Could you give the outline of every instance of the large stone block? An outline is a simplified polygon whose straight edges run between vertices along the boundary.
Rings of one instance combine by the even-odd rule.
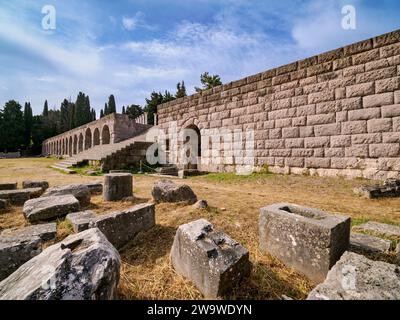
[[[381,223],[372,221],[370,221],[357,226],[353,228],[358,231],[368,232],[384,236],[400,238],[400,227],[398,226]]]
[[[339,259],[342,254],[348,249],[350,234],[350,218],[343,216],[328,214],[322,211],[293,204],[281,203],[283,204],[275,204],[261,209],[259,225],[260,241],[260,247],[262,251],[268,252],[275,256],[287,265],[306,275],[313,281],[317,283],[322,282],[325,278],[329,270]]]
[[[0,183],[0,190],[16,190],[17,188],[17,182],[9,182],[5,183]]]
[[[27,181],[23,181],[23,187],[24,189],[33,188],[42,188],[43,190],[44,191],[48,189],[49,187],[49,183],[46,181],[37,181],[25,180]]]
[[[103,184],[101,183],[86,183],[88,184],[84,184],[89,188],[90,193],[93,195],[98,195],[103,193]]]
[[[169,180],[162,180],[155,183],[152,189],[152,195],[155,202],[185,202],[189,204],[193,204],[197,202],[197,197],[191,188],[187,185],[177,185]]]
[[[87,185],[79,184],[75,185],[70,185],[53,187],[46,190],[46,192],[41,196],[44,197],[55,196],[72,195],[77,199],[82,207],[88,206],[90,203],[91,198],[91,194],[89,189]]]
[[[0,199],[7,200],[10,204],[19,206],[24,204],[24,203],[30,199],[31,195],[31,189],[25,189],[21,190],[8,190],[0,191]]]
[[[0,281],[6,278],[16,270],[23,264],[37,255],[41,252],[42,248],[42,239],[38,236],[14,236],[0,235]]]
[[[94,228],[68,237],[61,242],[47,248],[43,252],[24,264],[16,271],[0,283],[0,300],[109,300],[117,297],[117,286],[119,281],[121,260],[119,254],[100,231]]]
[[[46,224],[41,224],[29,226],[23,228],[17,229],[16,228],[3,230],[0,234],[0,237],[12,237],[19,238],[34,237],[38,237],[44,241],[54,240],[56,238],[57,230],[57,223],[48,223]]]
[[[389,252],[391,245],[391,241],[376,237],[364,234],[358,233],[351,233],[350,240],[350,251],[362,254],[381,254]]]
[[[204,219],[202,219],[180,226],[177,230],[171,252],[171,259],[173,267],[178,273],[191,280],[202,293],[208,298],[227,295],[231,292],[233,288],[238,286],[244,277],[248,276],[251,271],[251,264],[249,260],[249,252],[243,247],[224,233],[214,230],[212,225]]]
[[[114,173],[112,174],[106,174],[104,177],[104,182],[103,197],[105,201],[116,201],[121,200],[125,198],[133,196],[133,184],[132,175],[129,173]]]
[[[26,219],[32,223],[33,222],[54,219],[61,217],[73,212],[78,212],[80,209],[79,201],[75,197],[71,195],[65,195],[61,196],[51,196],[35,199],[30,200],[26,202],[23,208],[23,212]]]
[[[325,281],[314,289],[308,296],[307,300],[400,300],[400,267],[398,266],[379,261],[373,261],[361,255],[347,251],[329,272]]]
[[[143,231],[147,231],[155,225],[155,204],[141,204],[120,212],[112,213],[92,219],[89,224],[89,228],[97,228],[102,231],[110,242],[118,249],[122,247],[130,241],[135,238],[138,233]]]
[[[74,232],[76,232],[77,233],[88,229],[90,221],[96,217],[96,214],[92,211],[83,211],[81,212],[77,212],[71,213],[66,216],[66,221],[68,221],[72,225]]]

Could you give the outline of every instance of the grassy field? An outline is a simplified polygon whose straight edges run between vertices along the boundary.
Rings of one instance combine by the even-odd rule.
[[[367,200],[353,194],[352,189],[366,183],[366,181],[302,176],[287,176],[268,174],[257,174],[243,177],[230,174],[210,174],[205,176],[193,177],[183,182],[191,186],[200,199],[206,199],[210,206],[210,210],[196,210],[191,207],[177,204],[160,204],[156,206],[156,227],[149,231],[141,234],[120,251],[123,263],[119,288],[120,299],[202,299],[201,295],[191,283],[175,273],[170,263],[169,253],[177,227],[181,224],[200,218],[205,218],[239,242],[250,251],[250,258],[253,264],[252,274],[230,298],[237,299],[279,299],[282,294],[299,299],[305,298],[313,286],[306,279],[267,254],[261,253],[258,248],[258,215],[261,207],[278,202],[291,202],[351,216],[354,224],[370,220],[400,224],[400,199]],[[53,186],[73,183],[101,181],[103,177],[94,177],[79,175],[66,175],[48,168],[55,160],[38,158],[35,159],[0,160],[0,182],[45,179]],[[134,193],[136,198],[134,202],[103,202],[101,196],[93,197],[90,209],[100,214],[129,207],[134,204],[151,200],[151,188],[157,178],[145,175],[134,175]],[[9,212],[0,215],[0,229],[23,226],[27,224],[22,215],[22,208],[16,207]],[[64,221],[59,221],[57,238],[61,239],[71,232],[70,228]],[[175,182],[183,183],[182,179]]]

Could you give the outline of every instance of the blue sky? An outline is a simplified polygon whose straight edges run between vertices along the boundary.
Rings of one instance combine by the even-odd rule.
[[[154,90],[175,92],[177,82],[184,79],[189,93],[193,93],[193,86],[199,86],[199,75],[206,71],[220,75],[224,83],[322,52],[400,28],[400,1],[394,0],[291,0],[270,1],[254,0],[184,0],[180,1],[124,0],[113,1],[99,0],[0,1],[0,106],[10,99],[15,99],[21,103],[30,100],[35,114],[40,113],[47,98],[51,107],[58,107],[64,98],[75,99],[78,92],[82,91],[90,96],[92,105],[98,112],[112,92],[116,97],[118,109],[127,104],[144,104],[144,99]],[[354,5],[357,15],[357,30],[345,30],[341,28],[342,8],[346,4]],[[41,10],[44,5],[53,5],[56,10],[56,29],[52,31],[43,31],[41,24],[43,16]]]

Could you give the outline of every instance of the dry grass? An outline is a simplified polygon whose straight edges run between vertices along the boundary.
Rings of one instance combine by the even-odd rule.
[[[121,299],[202,299],[201,295],[191,283],[175,273],[170,264],[169,253],[177,227],[181,224],[200,218],[205,218],[250,250],[250,258],[253,264],[252,274],[230,298],[239,299],[279,299],[282,294],[301,299],[305,297],[312,287],[306,278],[287,268],[271,256],[261,253],[258,248],[258,222],[259,208],[277,202],[291,202],[351,216],[355,224],[370,220],[394,223],[400,223],[400,199],[367,200],[353,194],[352,188],[367,182],[359,180],[350,181],[342,179],[296,176],[258,175],[246,177],[216,174],[191,178],[184,182],[189,184],[200,198],[206,199],[211,207],[209,210],[196,210],[191,207],[177,204],[161,204],[156,206],[157,227],[140,235],[121,250],[122,265],[119,291]],[[76,175],[65,175],[47,168],[55,160],[43,159],[21,159],[19,160],[0,160],[0,182],[14,180],[20,182],[26,179],[46,179],[53,185],[98,181],[102,178]],[[105,203],[100,196],[93,197],[90,209],[100,214],[127,208],[135,204],[148,201],[151,197],[150,190],[156,178],[148,176],[135,176],[134,181],[135,200],[131,202]],[[21,208],[13,208],[11,212],[0,215],[0,228],[19,227],[26,225]],[[71,233],[70,226],[60,220],[58,227],[58,240]]]

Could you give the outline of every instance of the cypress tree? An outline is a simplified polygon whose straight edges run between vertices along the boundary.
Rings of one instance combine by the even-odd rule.
[[[103,118],[104,116],[104,112],[102,108],[100,111],[100,118]]]
[[[29,148],[31,143],[32,128],[33,122],[33,118],[32,109],[30,103],[28,102],[29,103],[25,103],[24,110],[24,130],[25,128],[24,143],[26,148]]]
[[[114,95],[110,95],[108,103],[108,114],[116,113],[116,106],[115,99]]]
[[[48,117],[49,111],[48,105],[48,101],[46,99],[45,101],[42,115],[45,117]]]

